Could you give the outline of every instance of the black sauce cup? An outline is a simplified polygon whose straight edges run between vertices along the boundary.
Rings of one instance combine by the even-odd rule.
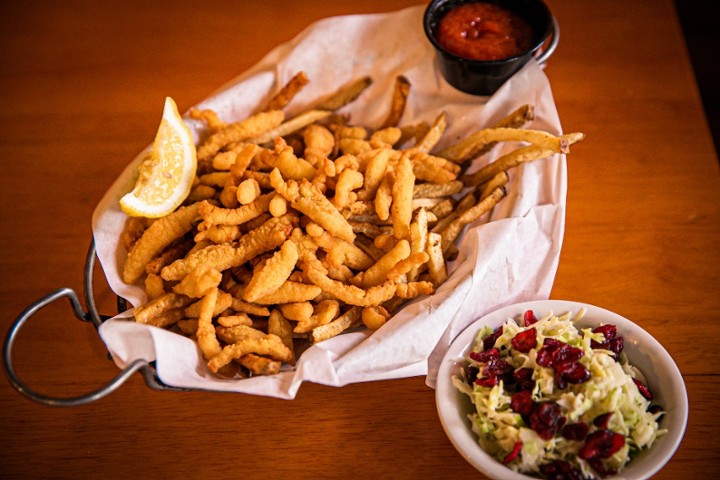
[[[442,74],[449,84],[461,91],[476,95],[492,95],[504,83],[533,57],[542,65],[554,51],[559,40],[559,27],[556,20],[545,3],[540,0],[481,0],[487,3],[493,3],[512,11],[528,21],[533,29],[532,45],[530,49],[519,55],[499,60],[486,61],[467,59],[449,52],[442,47],[435,36],[435,31],[441,18],[452,8],[462,4],[476,2],[480,0],[432,0],[425,11],[423,20],[425,33],[436,50],[439,68]]]

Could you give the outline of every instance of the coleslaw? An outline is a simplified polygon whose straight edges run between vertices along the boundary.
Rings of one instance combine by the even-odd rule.
[[[519,319],[510,319],[495,330],[486,326],[479,331],[467,356],[468,365],[452,380],[455,387],[470,398],[474,408],[469,417],[481,448],[515,471],[532,475],[556,478],[596,478],[618,473],[633,458],[652,445],[666,431],[658,427],[664,411],[656,404],[641,372],[630,364],[623,350],[623,338],[613,324],[580,329],[575,325],[586,313],[582,308],[575,316],[570,312],[557,316],[551,312],[538,319],[530,309]]]

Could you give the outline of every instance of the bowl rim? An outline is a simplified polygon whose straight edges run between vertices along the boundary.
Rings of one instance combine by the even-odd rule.
[[[638,325],[614,312],[586,303],[561,300],[539,300],[519,303],[500,308],[471,323],[452,341],[439,366],[436,384],[436,406],[442,427],[452,444],[468,463],[489,477],[498,479],[519,480],[536,478],[512,471],[485,452],[480,446],[460,405],[464,402],[469,409],[469,399],[452,385],[451,378],[465,362],[464,356],[482,325],[498,326],[510,318],[515,318],[530,308],[539,316],[552,311],[557,315],[570,311],[576,312],[583,307],[588,311],[580,324],[605,323],[616,323],[620,333],[626,337],[625,347],[633,352],[628,354],[631,364],[636,365],[633,359],[650,362],[658,367],[648,371],[641,369],[656,393],[660,391],[670,392],[670,398],[665,399],[667,410],[662,427],[668,429],[668,433],[626,467],[617,478],[648,478],[658,472],[669,460],[678,448],[686,430],[688,415],[688,400],[686,387],[681,373],[671,356],[658,341]],[[657,389],[660,382],[664,388]]]
[[[544,31],[540,35],[539,39],[528,49],[517,55],[501,59],[491,60],[480,60],[463,57],[448,51],[443,47],[435,37],[431,24],[433,19],[430,11],[438,4],[444,4],[455,0],[431,0],[428,4],[423,14],[423,26],[426,36],[437,52],[444,56],[462,64],[490,66],[499,66],[515,62],[528,55],[532,56],[538,51],[553,33],[557,23],[550,8],[544,0],[531,0],[537,2],[547,15],[547,20]],[[502,0],[458,0],[458,5],[477,2],[492,3],[502,5]]]

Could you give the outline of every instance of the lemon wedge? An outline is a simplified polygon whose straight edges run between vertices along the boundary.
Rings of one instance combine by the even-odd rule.
[[[138,176],[134,189],[120,199],[121,210],[131,216],[155,218],[164,216],[175,210],[187,197],[192,186],[197,167],[197,158],[196,149],[191,132],[182,119],[172,98],[166,97],[162,119],[151,151],[138,167]]]

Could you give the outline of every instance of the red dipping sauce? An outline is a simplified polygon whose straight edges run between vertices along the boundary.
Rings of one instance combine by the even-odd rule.
[[[439,44],[448,52],[467,59],[478,60],[499,60],[517,56],[531,49],[533,36],[533,29],[527,20],[507,9],[491,3],[483,2],[474,2],[457,6],[448,11],[441,19],[434,33]]]

